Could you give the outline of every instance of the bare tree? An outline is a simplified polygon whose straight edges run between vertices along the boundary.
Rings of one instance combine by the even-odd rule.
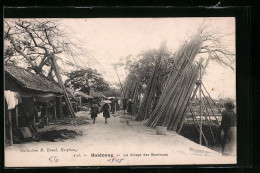
[[[235,57],[235,53],[230,50],[229,49],[226,41],[225,38],[230,35],[232,35],[235,33],[225,34],[219,32],[221,31],[218,31],[210,30],[208,26],[202,25],[201,34],[202,39],[203,37],[203,44],[199,53],[200,54],[202,54],[207,53],[208,55],[209,60],[211,60],[215,61],[219,64],[225,66],[223,67],[228,67],[234,70]]]
[[[68,27],[60,23],[59,20],[41,19],[4,19],[4,42],[5,48],[4,63],[16,63],[23,62],[27,64],[29,69],[31,69],[38,74],[43,76],[47,76],[53,80],[53,68],[51,65],[50,57],[54,56],[55,58],[60,60],[66,63],[66,65],[77,65],[76,58],[83,55],[92,61],[93,59],[86,49],[80,46],[83,44],[82,41],[76,38]],[[73,62],[59,58],[59,56],[67,57],[75,62]]]

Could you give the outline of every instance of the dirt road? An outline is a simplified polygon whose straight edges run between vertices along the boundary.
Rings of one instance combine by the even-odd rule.
[[[17,144],[5,148],[5,158],[7,166],[62,166],[66,165],[71,166],[112,166],[135,165],[167,165],[200,164],[215,164],[236,163],[236,156],[223,156],[219,153],[197,144],[179,135],[172,131],[168,131],[166,135],[156,135],[155,130],[144,126],[142,122],[135,122],[132,117],[128,115],[124,116],[122,112],[118,112],[115,116],[111,116],[106,125],[104,119],[100,113],[94,125],[90,119],[90,124],[86,124],[78,126],[50,126],[46,128],[47,130],[58,129],[66,129],[79,131],[83,134],[73,139],[69,139],[62,142],[32,142],[24,144]],[[82,113],[77,116],[91,116],[87,113]]]

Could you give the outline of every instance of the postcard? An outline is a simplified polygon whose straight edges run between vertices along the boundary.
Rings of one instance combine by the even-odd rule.
[[[168,17],[130,18],[4,18],[4,55],[5,137],[5,167],[49,167],[72,166],[119,166],[188,165],[237,164],[236,148],[237,144],[236,131],[237,124],[236,105],[236,22],[235,17]]]

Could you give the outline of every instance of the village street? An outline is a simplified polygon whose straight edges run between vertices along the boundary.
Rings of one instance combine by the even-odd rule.
[[[76,136],[76,138],[62,141],[52,142],[47,142],[43,141],[39,142],[32,142],[21,144],[16,144],[5,148],[5,160],[12,160],[12,162],[6,164],[6,166],[11,166],[15,164],[15,166],[68,166],[91,165],[95,166],[109,165],[113,166],[134,165],[147,165],[156,163],[158,165],[187,164],[200,164],[204,163],[213,164],[217,164],[236,163],[236,156],[223,156],[219,153],[197,144],[179,135],[172,131],[167,131],[167,135],[156,135],[155,129],[148,128],[142,124],[145,122],[140,122],[134,121],[132,117],[128,115],[124,115],[121,111],[113,115],[108,119],[108,123],[106,125],[102,114],[99,113],[95,124],[94,125],[90,119],[89,124],[75,125],[55,125],[47,126],[44,130],[52,130],[65,129],[77,131],[80,135]],[[75,115],[79,118],[81,116],[86,116],[90,117],[89,112],[79,112]],[[109,155],[113,155],[113,157],[108,157]]]

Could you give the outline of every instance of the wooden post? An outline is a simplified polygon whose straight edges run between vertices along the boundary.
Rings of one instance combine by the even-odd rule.
[[[8,110],[8,117],[9,131],[9,141],[10,139],[9,143],[11,147],[13,145],[13,141],[12,126],[12,119],[11,118],[12,110]]]
[[[200,117],[200,133],[199,140],[201,146],[202,143],[202,108],[201,101],[202,103],[201,90],[201,84],[199,84],[199,105],[200,109],[199,107]],[[200,78],[199,79],[201,83],[201,76],[202,78],[201,73],[201,63],[199,67],[200,74]]]
[[[194,90],[191,98],[189,99],[187,107],[184,109],[186,109],[190,106],[190,102],[192,102],[194,98],[197,93],[198,89],[198,85],[197,84],[195,89],[196,90]],[[177,132],[179,134],[183,126],[184,121],[184,117],[183,120],[182,119],[181,124]],[[188,112],[187,110],[186,112]]]
[[[34,118],[33,121],[33,125],[35,128],[36,120],[35,116],[36,116],[34,113],[33,118]]]
[[[57,118],[61,119],[63,117],[62,104],[62,97],[56,97],[56,105],[57,111],[56,109],[57,117]]]
[[[68,96],[67,92],[62,80],[58,67],[56,60],[53,54],[52,53],[50,60],[51,58],[51,60],[55,74],[58,80],[61,87],[63,88],[65,100],[68,106],[68,107],[71,117],[75,117],[75,113],[74,112]]]
[[[54,113],[55,121],[57,124],[57,120],[56,107],[56,100],[53,101],[53,105]]]
[[[124,92],[122,84],[118,74],[116,68],[114,68],[115,70],[120,83],[121,89],[124,97],[125,99],[125,92]]]
[[[48,116],[47,111],[47,102],[46,105],[45,110],[46,122],[47,127],[49,124]]]
[[[16,127],[19,129],[18,114],[18,105],[16,105],[15,109],[16,115],[15,113],[16,117]]]

